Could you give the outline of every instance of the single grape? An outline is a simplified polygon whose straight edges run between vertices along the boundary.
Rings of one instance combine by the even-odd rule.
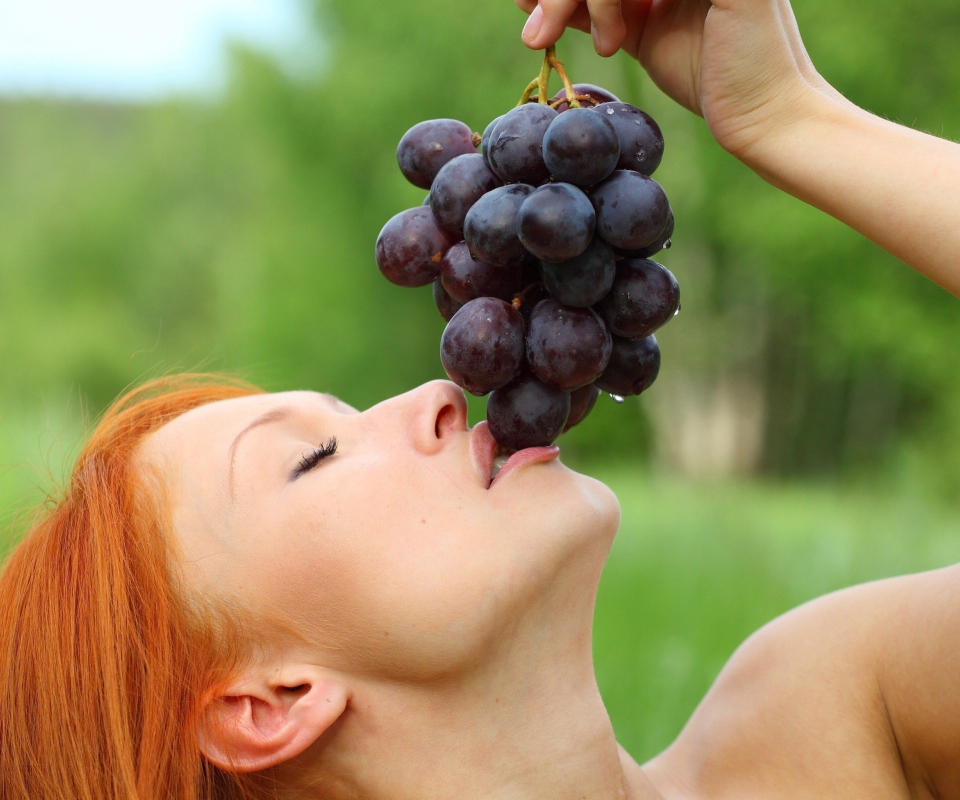
[[[592,306],[606,296],[613,284],[616,268],[615,256],[611,247],[601,239],[595,237],[585,251],[574,258],[557,264],[542,262],[540,268],[543,281],[550,294],[562,304],[572,307],[581,307]]]
[[[441,316],[445,321],[449,322],[455,314],[462,306],[462,304],[453,299],[443,286],[441,280],[438,279],[433,282],[433,296],[435,304]]]
[[[536,189],[525,199],[520,208],[517,220],[519,238],[526,250],[541,260],[554,263],[566,261],[582,253],[592,241],[595,227],[596,215],[589,198],[575,186],[563,183],[550,183]]]
[[[652,385],[656,379],[660,368],[661,354],[655,336],[651,335],[636,341],[614,337],[611,358],[602,376],[594,384],[602,390],[622,397],[640,394]]]
[[[651,176],[661,162],[664,148],[664,141],[662,133],[656,122],[642,110],[626,103],[616,102],[606,102],[591,109],[600,114],[611,122],[619,141],[620,154],[616,169],[634,170]]]
[[[550,172],[557,180],[584,187],[593,185],[607,178],[617,166],[620,155],[620,147],[616,130],[604,114],[597,114],[586,108],[575,108],[557,117],[550,125],[543,138],[543,159]]]
[[[471,207],[466,216],[464,226],[464,237],[473,255],[479,260],[496,265],[505,265],[520,260],[526,252],[519,238],[517,227],[517,215],[523,202],[534,188],[524,184],[513,184],[494,189],[483,196]]]
[[[472,131],[464,123],[450,119],[438,119],[418,123],[406,132],[398,145],[397,154],[398,163],[402,173],[413,185],[429,190],[437,174],[444,165],[458,155],[476,153]]]
[[[446,252],[456,241],[454,237],[438,225],[430,207],[419,206],[399,213],[389,220],[380,232],[376,244],[376,262],[383,275],[394,284],[406,287],[424,286],[439,277],[441,261]]]
[[[592,382],[602,374],[611,356],[612,339],[601,317],[590,308],[568,308],[550,298],[539,303],[532,312],[526,338],[526,358],[531,371],[543,382],[560,390],[569,392]]]
[[[458,156],[443,166],[434,181],[430,193],[430,204],[436,218],[440,225],[459,236],[463,236],[463,226],[466,215],[472,205],[486,193],[501,185],[501,182],[491,170],[481,155],[475,153]]]
[[[646,247],[639,250],[617,250],[618,255],[628,258],[648,258],[655,255],[663,250],[671,247],[675,224],[674,214],[672,208],[668,208],[668,218],[666,226],[658,238],[651,244]]]
[[[618,98],[607,90],[592,84],[581,83],[572,85],[575,94],[580,95],[586,95],[592,98],[598,104],[609,102],[620,102]],[[559,113],[566,112],[569,108],[568,103],[564,102],[557,107]],[[565,89],[561,89],[554,97],[553,100],[567,97]],[[588,107],[589,103],[584,101],[583,107]]]
[[[543,138],[548,127],[557,116],[557,112],[546,105],[530,103],[513,109],[505,114],[490,134],[488,160],[495,173],[506,182],[515,183],[540,184],[549,179],[549,172],[543,160]]]
[[[646,337],[672,318],[680,304],[680,291],[678,283],[670,271],[656,262],[642,259],[626,259],[617,263],[616,274],[612,288],[606,297],[598,303],[597,309],[614,335],[635,340]]]
[[[575,390],[570,394],[571,404],[571,410],[566,424],[563,430],[564,433],[573,427],[583,421],[593,408],[601,392],[594,382]]]
[[[570,395],[544,384],[528,373],[523,373],[510,384],[491,393],[487,403],[487,419],[491,434],[502,447],[512,451],[551,444],[562,431],[570,412]]]
[[[441,361],[448,376],[458,385],[476,395],[481,395],[503,386],[513,379],[521,367],[524,347],[524,326],[522,317],[510,304],[495,298],[484,297],[473,300],[463,305],[448,323],[441,338]]]
[[[669,204],[663,189],[656,181],[641,173],[628,170],[616,170],[602,183],[593,188],[590,194],[597,216],[597,234],[616,248],[635,250],[651,245],[660,235],[667,224]]]
[[[481,153],[483,157],[489,165],[489,158],[490,138],[496,126],[504,116],[502,114],[490,122],[485,128],[481,138]]]
[[[522,267],[519,262],[503,266],[491,265],[473,258],[465,242],[460,242],[448,250],[441,264],[441,281],[448,294],[456,301],[462,304],[481,297],[493,297],[510,302],[515,294],[522,289]]]

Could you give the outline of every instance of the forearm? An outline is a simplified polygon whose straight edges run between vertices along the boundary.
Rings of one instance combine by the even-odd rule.
[[[952,293],[960,297],[960,145],[883,120],[821,90],[811,90],[810,112],[775,135],[766,136],[740,157],[765,180],[842,221]]]

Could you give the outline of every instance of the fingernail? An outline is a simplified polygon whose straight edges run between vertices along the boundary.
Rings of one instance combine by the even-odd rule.
[[[536,38],[542,26],[543,18],[543,10],[538,4],[530,15],[522,31],[522,38],[528,42],[533,42]]]
[[[594,47],[597,54],[602,54],[601,50],[602,46],[599,34],[595,24],[591,23],[591,31]]]

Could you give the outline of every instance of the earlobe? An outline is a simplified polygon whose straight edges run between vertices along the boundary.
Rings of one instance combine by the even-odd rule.
[[[201,752],[208,761],[221,769],[232,772],[256,772],[282,763],[300,754],[322,735],[344,713],[350,695],[344,685],[328,677],[317,667],[283,669],[282,675],[249,672],[224,690],[209,697],[203,708],[199,731]]]

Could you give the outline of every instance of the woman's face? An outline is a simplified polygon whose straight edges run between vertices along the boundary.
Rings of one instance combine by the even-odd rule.
[[[239,602],[259,616],[281,622],[276,631],[290,629],[332,669],[415,679],[432,679],[470,668],[526,617],[590,613],[599,575],[620,517],[616,499],[603,484],[568,469],[556,458],[520,466],[489,485],[493,444],[483,425],[468,430],[464,396],[453,384],[437,380],[360,412],[328,395],[302,391],[251,396],[212,403],[183,414],[149,437],[143,453],[159,471],[170,497],[173,523],[182,548],[188,581],[200,591]],[[317,448],[336,438],[336,453],[318,458]]]

